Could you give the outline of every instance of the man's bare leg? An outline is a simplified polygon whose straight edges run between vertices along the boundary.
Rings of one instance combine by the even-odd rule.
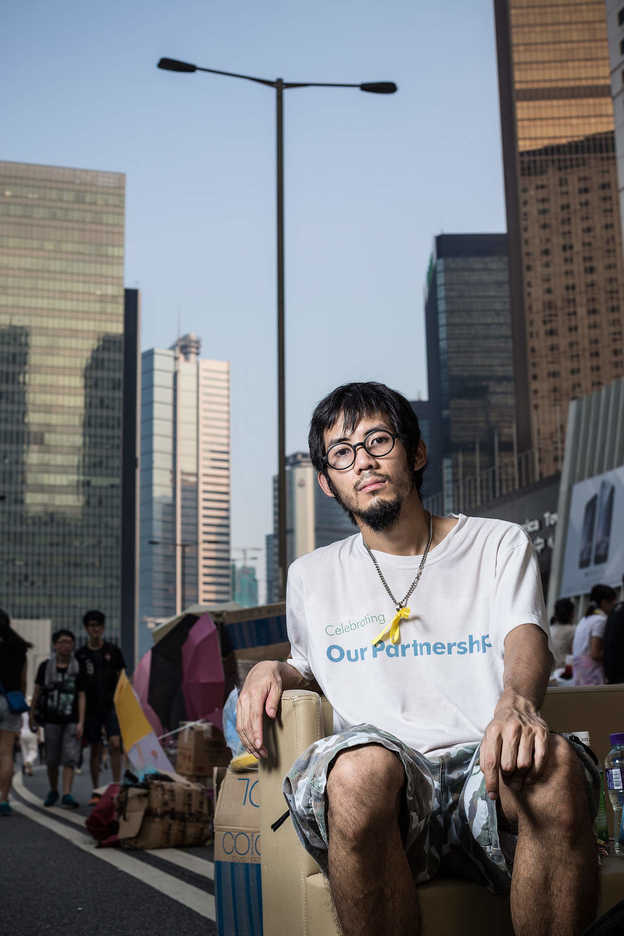
[[[518,840],[514,862],[511,893],[512,917],[516,936],[577,936],[593,921],[596,915],[599,885],[597,855],[582,767],[571,746],[560,736],[551,734],[547,767],[539,781],[516,792],[501,782],[500,787],[501,805],[507,819],[518,823]]]
[[[102,756],[102,743],[92,743],[90,750],[90,770],[92,782],[92,788],[97,789],[99,782],[99,778]]]
[[[47,765],[47,772],[50,790],[58,792],[58,766]]]
[[[12,731],[0,730],[0,801],[8,801],[14,768],[14,745],[18,734]]]
[[[62,777],[62,785],[63,795],[70,795],[72,788],[74,771],[73,767],[69,766],[63,766]]]
[[[110,763],[113,780],[114,783],[119,783],[121,778],[121,744],[120,735],[109,737],[109,747]]]
[[[379,745],[367,745],[360,748],[344,751],[338,757],[328,777],[327,790],[329,838],[329,881],[334,904],[344,936],[413,936],[420,932],[416,890],[401,838],[399,825],[400,799],[405,778],[402,766],[396,755]]]

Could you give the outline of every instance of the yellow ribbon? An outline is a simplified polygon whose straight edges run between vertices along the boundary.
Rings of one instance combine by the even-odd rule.
[[[373,647],[388,636],[391,643],[396,645],[400,639],[400,620],[409,618],[411,612],[409,607],[403,607],[398,609],[390,624],[373,640]]]

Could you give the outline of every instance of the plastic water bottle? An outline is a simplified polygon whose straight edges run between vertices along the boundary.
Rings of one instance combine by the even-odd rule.
[[[600,770],[600,794],[598,811],[594,825],[594,828],[597,839],[606,846],[608,845],[609,836],[608,831],[608,826],[606,806],[605,787],[605,776],[603,770]]]
[[[605,759],[605,772],[606,784],[612,809],[614,814],[614,849],[617,856],[624,857],[624,832],[623,819],[624,797],[624,731],[610,734],[611,748]]]

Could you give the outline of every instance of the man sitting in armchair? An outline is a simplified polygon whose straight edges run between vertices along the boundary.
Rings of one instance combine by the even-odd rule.
[[[405,397],[379,383],[353,383],[336,389],[315,407],[309,435],[310,452],[323,493],[338,500],[360,529],[357,534],[299,558],[289,568],[286,618],[292,651],[288,663],[260,662],[250,671],[238,701],[237,727],[247,750],[259,757],[268,756],[262,733],[263,714],[275,718],[282,690],[318,686],[334,708],[334,734],[313,744],[293,765],[284,781],[284,791],[299,838],[326,873],[343,934],[418,934],[417,885],[442,872],[471,878],[499,893],[511,891],[512,919],[517,936],[580,934],[595,917],[598,894],[598,868],[592,827],[599,787],[598,772],[583,746],[550,731],[539,713],[551,669],[548,628],[537,564],[529,539],[519,525],[458,515],[439,517],[425,511],[419,495],[427,455],[415,414]]]

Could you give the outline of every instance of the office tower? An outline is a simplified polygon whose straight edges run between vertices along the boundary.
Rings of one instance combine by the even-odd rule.
[[[427,483],[425,494],[444,491],[444,511],[462,509],[457,492],[468,478],[474,478],[501,459],[514,454],[514,397],[507,236],[499,234],[437,235],[428,272],[425,300],[429,392],[428,411],[432,453],[424,477]]]
[[[287,510],[286,519],[287,561],[288,566],[298,557],[315,549],[352,535],[357,529],[335,499],[326,496],[319,487],[315,470],[307,453],[297,452],[286,457]],[[277,538],[277,477],[273,477],[273,512],[274,532],[266,537],[267,588],[267,601],[278,601],[277,552],[275,546]]]
[[[0,297],[0,593],[3,605],[15,619],[52,619],[52,628],[67,627],[83,638],[82,615],[88,608],[99,608],[107,615],[107,636],[120,639],[122,592],[122,553],[127,558],[125,535],[132,537],[133,514],[122,521],[122,490],[132,491],[135,467],[129,452],[122,449],[122,421],[130,428],[136,397],[132,398],[132,370],[136,378],[137,303],[124,303],[123,274],[125,177],[122,173],[0,162],[0,275],[3,287]],[[133,569],[125,567],[124,582],[132,581]],[[134,626],[127,608],[125,626]],[[124,328],[130,336],[124,344]]]
[[[418,420],[422,441],[426,444],[427,454],[427,466],[423,476],[423,481],[420,491],[421,499],[438,494],[441,489],[441,479],[439,425],[439,420],[430,400],[409,401]]]
[[[239,568],[232,562],[232,596],[234,601],[243,607],[253,607],[258,605],[258,583],[254,567],[243,565]]]
[[[624,232],[624,3],[620,0],[606,0],[608,41],[610,64],[611,86],[615,128],[615,142],[617,166],[618,190],[618,196],[620,212],[620,220]]]
[[[167,618],[194,603],[211,604],[229,601],[231,595],[230,550],[230,425],[229,362],[200,359],[200,338],[188,333],[177,340],[170,349],[151,349],[143,353],[141,404],[142,418],[140,484],[140,616],[142,630],[146,618]]]
[[[622,341],[624,272],[617,186],[614,132],[604,0],[532,2],[525,0],[495,0],[502,134],[510,257],[510,273],[518,436],[520,448],[536,451],[541,476],[553,473],[561,467],[568,402],[601,386],[624,374]]]

